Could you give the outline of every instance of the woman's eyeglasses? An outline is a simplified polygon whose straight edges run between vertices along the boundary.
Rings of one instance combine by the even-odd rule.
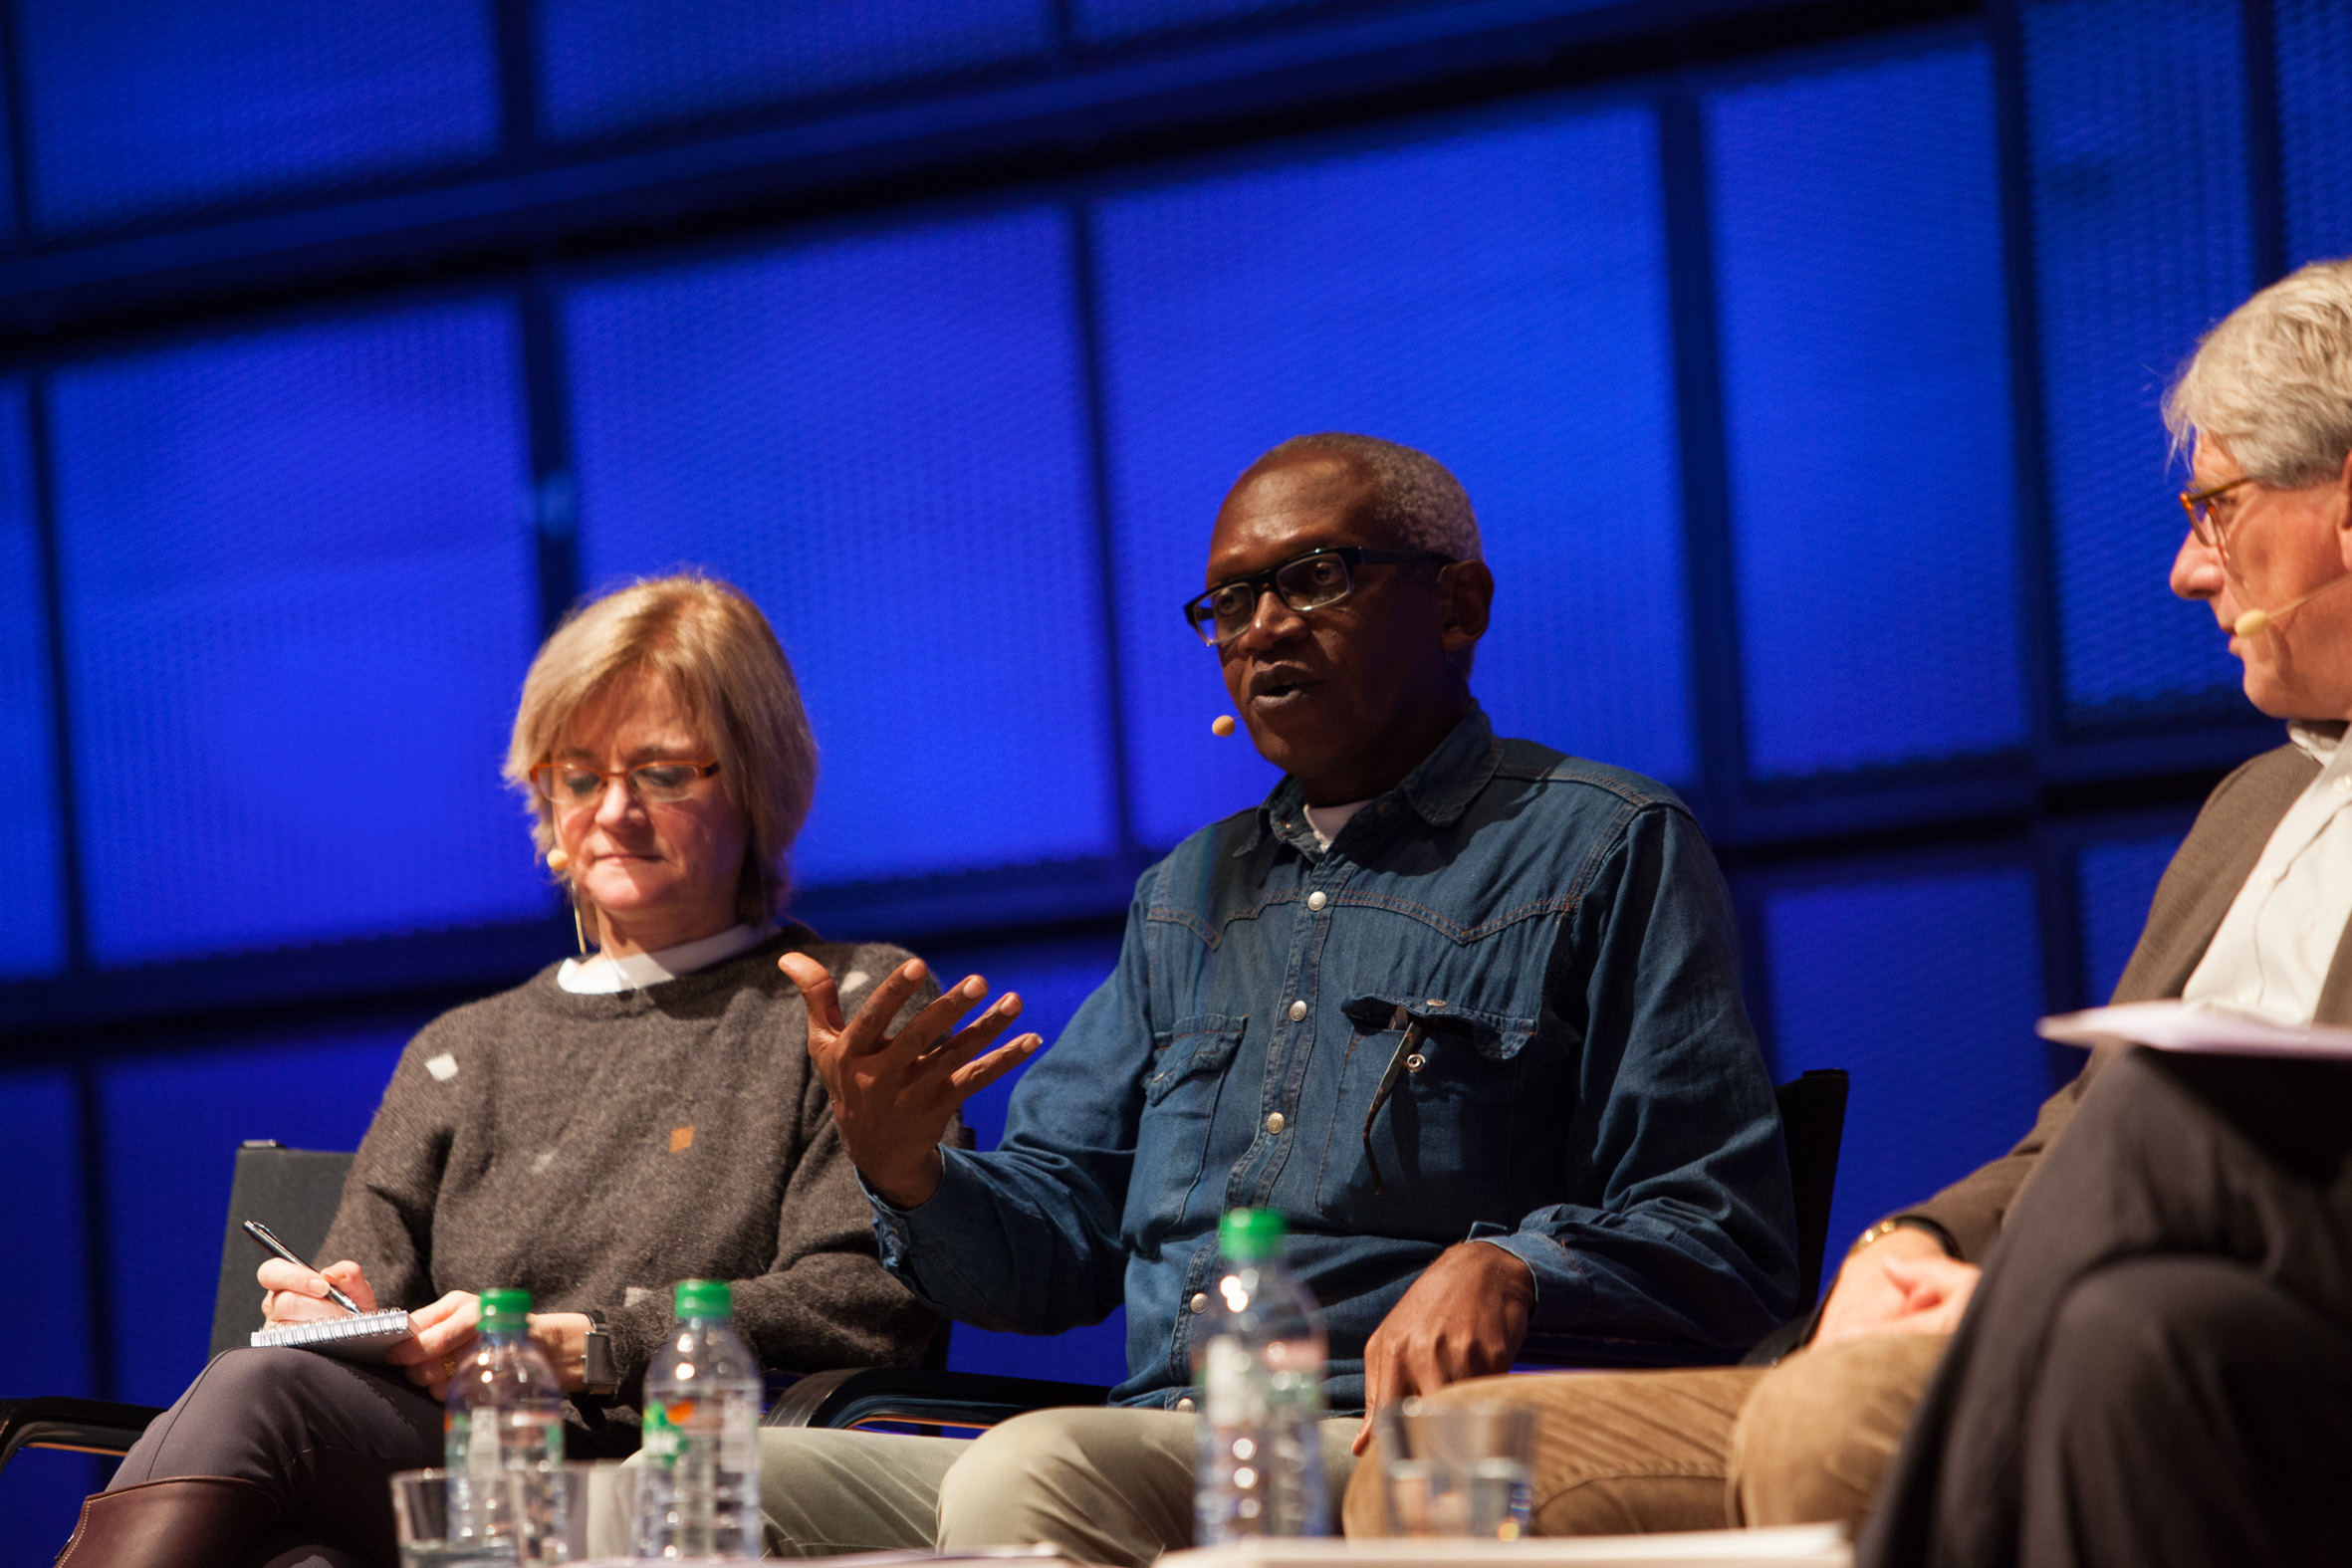
[[[531,779],[536,791],[558,807],[578,807],[595,803],[601,798],[609,780],[622,779],[632,795],[647,803],[672,803],[690,795],[698,782],[720,772],[720,763],[664,760],[639,764],[624,770],[600,771],[580,763],[545,763],[532,770]]]

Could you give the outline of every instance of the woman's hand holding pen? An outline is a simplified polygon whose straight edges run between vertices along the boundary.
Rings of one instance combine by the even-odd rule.
[[[385,1361],[400,1367],[407,1378],[437,1400],[446,1398],[448,1384],[473,1351],[478,1336],[479,1300],[474,1292],[454,1291],[409,1314],[413,1337],[386,1350]],[[347,1259],[317,1271],[274,1257],[261,1264],[256,1276],[268,1292],[262,1306],[269,1325],[347,1317],[345,1310],[328,1298],[330,1284],[343,1290],[365,1313],[379,1308],[359,1265]],[[586,1336],[592,1322],[583,1313],[532,1314],[531,1332],[568,1393],[584,1388]]]
[[[257,1279],[267,1292],[262,1303],[265,1321],[271,1326],[297,1322],[344,1318],[351,1315],[330,1298],[330,1285],[341,1289],[356,1303],[362,1313],[376,1311],[375,1299],[358,1263],[346,1260],[329,1265],[325,1270],[316,1270],[276,1257],[265,1260],[257,1270]]]

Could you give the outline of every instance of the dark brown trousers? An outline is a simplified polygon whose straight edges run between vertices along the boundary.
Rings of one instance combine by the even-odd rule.
[[[2324,1063],[2168,1055],[2134,1049],[2101,1075],[2011,1213],[1966,1317],[1923,1401],[1856,1550],[1858,1568],[1962,1568],[2337,1563],[2352,1547],[2352,1067]]]

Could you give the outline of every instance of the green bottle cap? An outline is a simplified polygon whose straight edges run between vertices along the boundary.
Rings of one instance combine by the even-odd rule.
[[[1235,1262],[1254,1262],[1271,1258],[1278,1252],[1287,1232],[1287,1226],[1281,1214],[1269,1209],[1236,1208],[1222,1216],[1219,1231],[1220,1250]]]
[[[687,1279],[676,1284],[674,1299],[674,1314],[677,1318],[732,1319],[732,1291],[728,1281],[709,1279]]]
[[[527,1290],[511,1288],[485,1290],[479,1297],[479,1331],[484,1334],[522,1334],[528,1331],[527,1315],[532,1307],[532,1294]]]

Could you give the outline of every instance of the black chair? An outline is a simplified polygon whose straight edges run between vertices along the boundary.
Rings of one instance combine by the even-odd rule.
[[[1104,1403],[1110,1390],[1099,1386],[942,1371],[932,1367],[843,1369],[803,1377],[771,1404],[764,1426],[847,1428],[876,1424],[982,1429],[1035,1409],[1094,1406]],[[1844,1069],[1811,1070],[1777,1088],[1798,1230],[1800,1272],[1807,1316],[1818,1290],[1849,1086]],[[1691,1344],[1588,1336],[1530,1334],[1520,1352],[1522,1365],[1561,1368],[1635,1369],[1737,1363],[1744,1353]]]
[[[289,1149],[273,1140],[247,1141],[237,1152],[222,1249],[210,1354],[242,1344],[264,1324],[254,1270],[265,1254],[241,1229],[243,1220],[259,1220],[301,1256],[312,1256],[322,1244],[338,1205],[353,1154]],[[160,1411],[157,1407],[63,1397],[0,1400],[0,1467],[22,1448],[45,1448],[114,1456],[124,1455]]]

